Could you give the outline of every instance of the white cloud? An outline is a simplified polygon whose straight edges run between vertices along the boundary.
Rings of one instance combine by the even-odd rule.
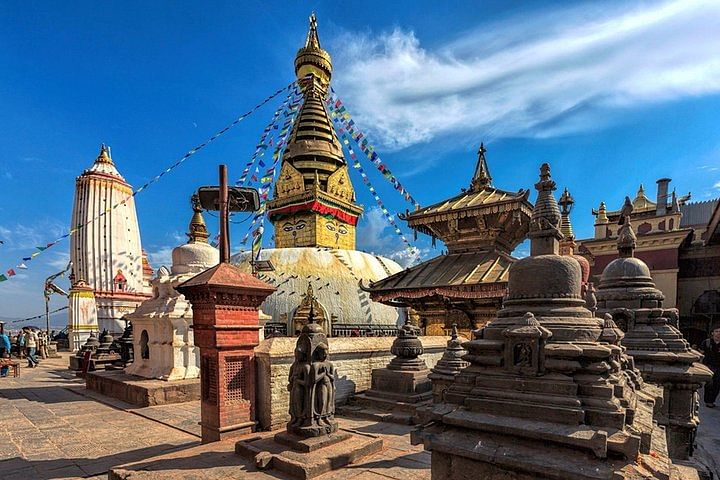
[[[161,266],[165,266],[169,268],[172,264],[172,250],[176,247],[172,246],[164,246],[152,251],[148,251],[148,258],[149,262],[155,271]]]
[[[720,189],[720,181],[716,182],[713,186],[713,188],[718,189]]]
[[[647,2],[630,9],[619,2],[614,10],[605,4],[568,9],[532,16],[520,15],[484,25],[432,50],[425,49],[414,32],[398,29],[378,35],[346,33],[336,40],[333,50],[336,61],[336,89],[360,124],[388,149],[399,149],[444,135],[471,132],[486,139],[510,135],[553,136],[593,128],[606,121],[608,110],[720,91],[720,38],[719,34],[720,2],[713,0],[677,0],[669,2]]]

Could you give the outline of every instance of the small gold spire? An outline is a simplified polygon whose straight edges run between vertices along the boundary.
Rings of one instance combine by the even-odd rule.
[[[113,164],[110,152],[110,147],[103,143],[102,142],[100,149],[99,155],[96,159],[96,163],[102,163]]]
[[[560,243],[560,253],[563,255],[572,255],[576,246],[574,234],[570,220],[569,215],[573,208],[574,200],[567,188],[565,188],[558,202],[561,209],[561,221],[560,230],[563,235],[563,238]]]
[[[306,90],[312,87],[317,87],[324,91],[330,83],[332,72],[332,64],[330,54],[321,47],[317,30],[317,20],[314,11],[309,18],[309,28],[305,44],[297,53],[295,61],[295,71],[303,89]]]
[[[208,243],[209,233],[208,233],[204,219],[202,215],[202,209],[197,194],[192,194],[191,201],[193,211],[193,215],[189,225],[189,233],[187,233],[188,239],[189,237],[188,243]]]
[[[478,159],[474,176],[473,177],[470,188],[473,191],[477,191],[492,185],[492,180],[485,156],[486,149],[482,141],[478,153]]]

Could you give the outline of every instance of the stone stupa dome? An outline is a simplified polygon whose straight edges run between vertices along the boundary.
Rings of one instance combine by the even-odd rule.
[[[634,257],[622,258],[616,259],[609,263],[602,273],[601,278],[601,285],[608,286],[618,284],[626,284],[630,283],[637,284],[647,284],[654,287],[649,268],[642,260]]]
[[[327,249],[315,247],[300,247],[296,248],[274,248],[261,250],[260,260],[270,260],[275,271],[259,273],[259,277],[277,287],[277,291],[266,299],[260,309],[272,318],[273,322],[285,323],[293,321],[293,315],[300,305],[310,286],[322,312],[316,314],[330,320],[330,324],[375,325],[402,325],[404,321],[404,311],[372,301],[367,293],[360,289],[359,282],[376,281],[403,270],[397,263],[386,258],[355,250]],[[231,262],[246,272],[251,272],[250,251],[232,256]]]
[[[171,274],[195,273],[199,273],[219,263],[219,250],[207,243],[202,242],[186,243],[172,250],[172,263]]]

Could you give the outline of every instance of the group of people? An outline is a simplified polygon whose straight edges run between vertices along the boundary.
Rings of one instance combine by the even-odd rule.
[[[23,327],[21,331],[11,339],[11,337],[5,330],[3,324],[0,324],[0,359],[8,359],[12,358],[13,353],[19,358],[23,358],[27,359],[29,368],[35,368],[39,363],[38,355],[43,359],[48,358],[48,349],[49,339],[47,333],[41,330],[35,330],[29,327]],[[8,369],[8,365],[3,365],[0,369],[0,377],[7,377]]]

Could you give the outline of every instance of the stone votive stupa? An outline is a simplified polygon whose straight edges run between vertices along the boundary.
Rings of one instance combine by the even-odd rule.
[[[552,193],[555,188],[548,165],[544,164],[536,187],[538,194],[530,225],[531,256],[518,261],[510,268],[508,292],[497,318],[478,332],[475,339],[462,345],[470,352],[463,358],[471,363],[458,374],[445,393],[443,402],[434,405],[426,415],[427,424],[413,434],[413,442],[423,442],[426,449],[432,452],[432,479],[456,479],[479,478],[492,480],[569,479],[638,479],[697,478],[695,471],[678,472],[667,456],[664,433],[652,421],[653,401],[646,395],[639,395],[625,370],[619,329],[595,316],[586,308],[581,288],[582,272],[580,264],[572,257],[559,255],[561,214]]]
[[[447,346],[441,358],[433,368],[428,376],[432,383],[433,403],[440,403],[443,399],[444,393],[459,372],[470,364],[462,358],[468,353],[462,346],[462,341],[458,336],[457,324],[453,324],[451,334],[451,339],[447,341]]]
[[[597,294],[599,312],[610,315],[625,333],[622,343],[640,371],[644,380],[663,388],[663,401],[656,405],[655,420],[666,429],[668,452],[673,459],[687,460],[692,454],[698,423],[698,391],[712,375],[710,369],[700,363],[702,355],[691,348],[678,329],[678,309],[663,309],[664,294],[656,288],[647,265],[641,260],[633,256],[637,239],[630,223],[630,215],[633,209],[632,202],[626,197],[618,238],[619,257],[611,262],[603,271]]]
[[[421,329],[411,324],[407,318],[405,324],[398,330],[398,334],[391,347],[391,352],[395,357],[383,368],[373,369],[371,375],[371,388],[364,393],[354,396],[352,400],[352,407],[342,410],[350,414],[386,421],[409,424],[415,421],[415,412],[418,407],[429,403],[432,398],[432,383],[428,376],[430,372],[424,360],[420,356],[425,352],[418,335]],[[358,407],[363,410],[353,410]]]

